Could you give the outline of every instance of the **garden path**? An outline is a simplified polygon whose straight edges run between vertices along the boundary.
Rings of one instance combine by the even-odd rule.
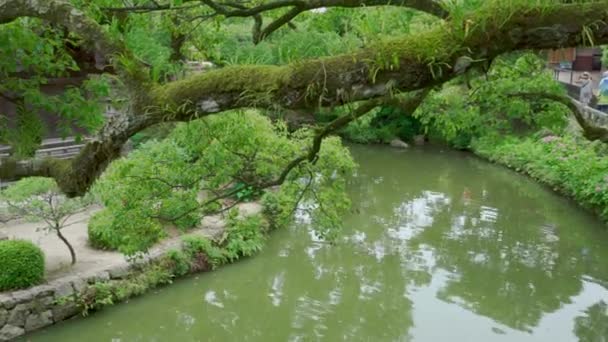
[[[77,262],[74,266],[70,265],[70,255],[67,248],[56,235],[39,229],[45,225],[41,222],[30,222],[22,220],[14,220],[0,225],[0,232],[12,239],[22,239],[31,241],[40,247],[45,255],[46,277],[47,281],[71,275],[81,275],[85,273],[95,273],[121,265],[128,267],[128,262],[121,253],[113,251],[104,251],[92,248],[88,243],[87,225],[90,216],[102,208],[94,206],[83,212],[72,216],[68,221],[69,226],[61,230],[72,244],[76,252]],[[225,223],[221,215],[203,217],[200,227],[189,231],[188,234],[206,236],[212,238],[223,233]],[[181,237],[174,235],[162,241],[150,250],[150,254],[158,254],[181,243]],[[241,213],[246,216],[261,212],[261,206],[257,203],[240,203],[238,207]]]

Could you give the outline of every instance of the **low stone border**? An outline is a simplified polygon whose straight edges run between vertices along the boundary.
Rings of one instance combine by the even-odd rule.
[[[137,265],[158,259],[164,255],[167,250],[180,246],[169,246],[152,254],[135,263],[131,264],[125,261],[124,264],[116,264],[105,270],[76,276],[69,276],[52,281],[47,284],[36,286],[29,289],[10,292],[0,294],[0,341],[7,341],[33,331],[67,319],[81,313],[83,309],[76,302],[64,298],[77,297],[84,295],[89,285],[101,282],[105,282],[127,278],[134,273]]]

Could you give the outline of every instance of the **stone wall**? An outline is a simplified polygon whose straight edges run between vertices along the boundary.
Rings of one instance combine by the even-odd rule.
[[[560,82],[562,86],[566,89],[568,96],[569,96],[574,99],[578,100],[580,97],[580,86],[576,85],[577,84],[572,84],[561,82]],[[595,108],[597,104],[598,98],[594,95],[593,95],[590,103],[588,104],[593,108]]]
[[[111,265],[104,269],[75,276],[75,275],[68,276],[51,281],[46,284],[37,286],[24,290],[0,293],[0,341],[7,341],[33,331],[59,322],[78,315],[83,312],[83,308],[79,307],[77,299],[83,297],[91,284],[116,280],[126,279],[151,262],[160,258],[170,249],[181,249],[181,238],[166,242],[135,262],[130,263],[126,261]]]
[[[0,293],[0,341],[7,341],[27,333],[53,324],[77,315],[83,311],[74,300],[65,300],[70,298],[75,298],[79,295],[83,295],[89,284],[128,277],[131,273],[128,265],[116,265],[111,269],[80,276],[71,276],[58,279],[47,284],[34,287],[29,289],[11,292]]]

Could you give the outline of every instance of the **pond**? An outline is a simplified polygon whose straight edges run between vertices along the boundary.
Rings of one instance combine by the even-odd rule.
[[[334,246],[315,240],[303,216],[292,228],[273,233],[262,254],[210,273],[194,276],[144,296],[99,312],[86,319],[67,321],[26,337],[31,341],[362,341],[606,341],[608,334],[608,231],[599,221],[569,201],[528,179],[503,168],[486,163],[466,154],[427,148],[399,151],[386,148],[354,146],[352,151],[361,168],[350,190],[354,205],[352,213],[344,219],[344,229],[338,244]]]

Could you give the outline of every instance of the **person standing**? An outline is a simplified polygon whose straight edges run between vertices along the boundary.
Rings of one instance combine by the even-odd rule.
[[[585,107],[589,105],[593,96],[593,91],[592,78],[588,72],[584,72],[579,78],[577,82],[580,86],[580,91],[579,100]]]
[[[599,88],[598,101],[597,109],[605,113],[608,113],[608,71],[607,71],[603,73],[602,78],[599,84]]]

